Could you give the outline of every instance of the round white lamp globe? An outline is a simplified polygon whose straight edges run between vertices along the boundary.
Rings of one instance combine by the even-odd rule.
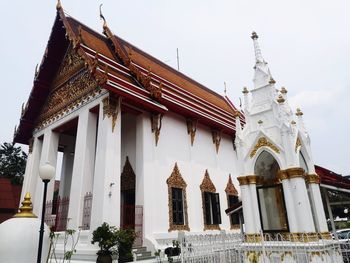
[[[46,180],[50,181],[55,175],[55,168],[47,162],[43,165],[39,167],[39,175],[40,177],[43,181]]]

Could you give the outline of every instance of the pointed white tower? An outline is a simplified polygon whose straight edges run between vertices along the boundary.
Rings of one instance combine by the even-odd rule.
[[[287,90],[283,87],[278,91],[275,86],[276,83],[272,76],[267,63],[264,59],[258,41],[258,36],[254,31],[251,37],[253,41],[255,56],[254,76],[253,80],[254,88],[249,91],[245,87],[243,91],[245,103],[244,113],[246,121],[244,128],[240,131],[236,137],[237,153],[239,160],[243,165],[241,169],[242,176],[238,177],[241,187],[243,210],[247,234],[253,235],[252,238],[256,238],[261,230],[264,232],[275,231],[294,233],[302,233],[327,232],[327,226],[318,185],[316,178],[308,137],[301,116],[301,110],[297,111],[298,122],[295,117],[288,103]]]

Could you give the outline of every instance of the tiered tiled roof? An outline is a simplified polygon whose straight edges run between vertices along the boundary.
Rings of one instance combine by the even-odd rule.
[[[69,47],[72,46],[85,61],[85,65],[98,82],[100,86],[123,97],[123,103],[134,105],[154,113],[164,113],[168,111],[172,111],[182,115],[187,118],[192,118],[197,120],[201,123],[231,135],[235,134],[235,115],[239,112],[226,96],[221,96],[141,50],[117,36],[104,24],[103,31],[105,35],[99,34],[75,19],[65,14],[61,6],[58,6],[56,17],[44,57],[38,71],[35,76],[34,83],[28,102],[23,109],[20,124],[14,135],[14,141],[27,144],[37,123],[38,116],[50,92],[52,82],[63,58]]]

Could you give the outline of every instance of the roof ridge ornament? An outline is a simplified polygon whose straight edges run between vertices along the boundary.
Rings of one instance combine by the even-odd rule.
[[[108,27],[107,24],[106,20],[103,14],[102,13],[102,8],[103,4],[100,4],[99,8],[100,14],[100,19],[103,20],[103,27],[104,29]]]
[[[60,0],[57,0],[56,9],[57,10],[58,10],[62,9],[62,5]]]

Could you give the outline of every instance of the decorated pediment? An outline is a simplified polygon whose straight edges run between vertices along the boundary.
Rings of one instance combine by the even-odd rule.
[[[200,188],[202,192],[210,192],[215,193],[216,191],[216,189],[209,175],[208,170],[206,170],[205,173],[203,180],[200,186]]]
[[[54,89],[56,87],[57,87],[61,85],[68,80],[83,68],[84,68],[84,61],[75,50],[71,47],[70,47],[67,52],[60,66],[52,85]]]
[[[168,179],[166,181],[169,187],[184,188],[186,188],[187,184],[186,183],[181,175],[181,174],[178,168],[177,164],[176,162],[172,173]]]
[[[45,122],[54,120],[76,106],[98,87],[98,83],[89,71],[85,67],[84,61],[74,49],[70,47],[67,52],[50,87],[50,92],[42,109],[41,113],[37,119],[37,127],[41,127]]]
[[[225,192],[228,194],[226,195],[238,196],[238,192],[234,185],[232,181],[231,175],[229,175],[229,177],[227,185],[225,189]]]

